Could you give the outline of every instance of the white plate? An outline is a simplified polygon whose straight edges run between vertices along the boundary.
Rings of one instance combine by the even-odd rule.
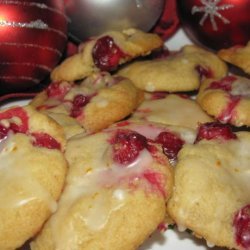
[[[205,241],[196,239],[193,236],[186,232],[179,232],[175,230],[170,229],[165,232],[161,233],[157,230],[138,250],[203,250],[212,249],[207,246]],[[177,50],[181,47],[186,44],[190,44],[192,43],[184,33],[181,29],[172,37],[165,42],[166,46],[171,50]],[[17,102],[11,102],[4,105],[0,106],[2,108],[8,107],[14,105],[23,105],[27,103],[27,101],[21,101]],[[213,250],[220,250],[223,248],[213,248]]]

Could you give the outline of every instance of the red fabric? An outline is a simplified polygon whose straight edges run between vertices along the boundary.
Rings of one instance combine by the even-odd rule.
[[[156,33],[162,37],[164,41],[170,37],[178,30],[180,22],[178,17],[177,10],[177,4],[176,0],[165,0],[165,6],[161,17],[157,23],[156,24],[152,31],[155,33]]]

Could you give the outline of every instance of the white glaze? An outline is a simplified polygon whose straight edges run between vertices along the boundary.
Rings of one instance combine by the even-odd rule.
[[[202,123],[212,121],[212,119],[207,115],[205,113],[199,106],[195,101],[181,97],[176,95],[170,94],[166,98],[153,100],[145,100],[134,113],[132,117],[134,119],[143,119],[148,121],[157,122],[165,124],[173,125],[191,128],[196,129],[199,123]]]
[[[82,227],[85,227],[92,231],[99,231],[103,229],[108,222],[110,217],[113,213],[121,208],[126,204],[126,200],[129,190],[129,183],[138,184],[142,174],[152,163],[153,159],[150,153],[144,149],[140,153],[137,159],[132,163],[127,166],[122,166],[113,162],[113,163],[97,156],[93,164],[86,168],[85,174],[81,176],[70,176],[67,180],[67,185],[59,203],[59,209],[50,221],[53,237],[56,245],[56,249],[64,250],[73,249],[72,247],[81,244],[81,238],[78,234],[79,229],[74,227],[75,223],[70,223],[65,226],[64,223],[68,221],[78,220]],[[105,158],[109,156],[109,150],[106,150],[103,156]],[[142,184],[143,188],[147,188],[147,184]],[[77,210],[76,207],[82,207]]]
[[[9,133],[6,139],[2,140],[1,143],[0,160],[2,163],[0,167],[0,201],[1,199],[0,208],[11,209],[22,206],[34,200],[38,200],[46,203],[53,213],[56,209],[57,205],[55,200],[53,199],[51,195],[32,175],[29,169],[27,169],[25,164],[22,166],[23,159],[25,156],[20,148],[24,145],[19,145],[20,141],[16,138],[18,137],[12,133]],[[31,144],[30,139],[26,135],[18,134],[26,143]]]
[[[238,77],[236,81],[234,81],[232,85],[232,89],[230,93],[233,95],[238,95],[242,96],[246,98],[250,98],[250,80],[246,78],[240,78]]]

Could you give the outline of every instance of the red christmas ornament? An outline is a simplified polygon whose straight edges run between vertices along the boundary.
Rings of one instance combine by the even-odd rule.
[[[163,12],[160,18],[157,22],[152,31],[155,33],[156,33],[161,36],[163,40],[165,40],[172,36],[177,30],[178,30],[180,21],[177,13],[177,6],[176,0],[167,0],[165,1],[165,5],[163,11]]]
[[[0,2],[0,92],[3,93],[17,91],[26,90],[30,87],[40,83],[46,77],[59,61],[67,41],[67,20],[64,11],[64,5],[63,0],[6,0]]]
[[[206,47],[215,50],[226,48],[236,45],[245,45],[250,39],[250,0],[177,0],[178,5],[179,15],[184,29],[188,35],[193,41]]]

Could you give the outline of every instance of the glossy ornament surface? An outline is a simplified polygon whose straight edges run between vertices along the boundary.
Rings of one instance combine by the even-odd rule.
[[[119,30],[132,27],[141,29],[145,31],[149,31],[160,17],[164,7],[164,0],[64,0],[65,2],[66,12],[70,20],[69,27],[69,33],[74,40],[79,42],[85,40],[91,36],[98,35],[108,30]]]
[[[177,12],[177,1],[175,0],[167,0],[166,2],[165,0],[165,5],[162,13],[160,18],[157,22],[155,26],[153,28],[152,32],[156,33],[161,36],[162,39],[165,40],[169,39],[172,35],[173,36],[178,29],[179,27],[179,18]]]
[[[24,91],[33,86],[38,84],[46,77],[59,61],[66,45],[67,37],[67,19],[65,13],[63,0],[22,0],[10,1],[0,1],[0,93],[5,93],[17,91]]]
[[[236,45],[245,45],[250,39],[250,0],[177,0],[178,5],[179,15],[184,29],[190,38],[195,42],[205,46],[210,49],[217,50],[223,48],[227,48]]]

